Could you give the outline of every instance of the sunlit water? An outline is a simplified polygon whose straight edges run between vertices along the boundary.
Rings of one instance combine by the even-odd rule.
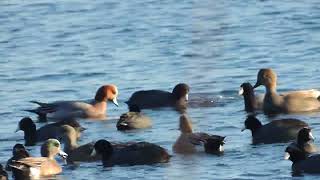
[[[247,81],[254,83],[258,69],[266,67],[274,68],[278,75],[279,91],[310,88],[319,88],[320,18],[320,5],[318,1],[266,1],[250,0],[176,1],[172,0],[156,1],[69,1],[65,0],[49,1],[39,1],[0,1],[0,8],[0,131],[0,161],[3,165],[11,155],[12,146],[18,142],[23,143],[23,133],[14,133],[18,121],[25,116],[37,117],[21,110],[36,107],[27,101],[36,100],[47,102],[58,100],[88,99],[93,97],[97,88],[103,84],[114,83],[119,87],[120,108],[109,103],[108,114],[111,120],[100,122],[81,120],[81,124],[89,129],[83,135],[80,144],[103,138],[114,141],[147,141],[156,143],[168,149],[173,156],[170,163],[162,165],[103,168],[100,163],[84,163],[79,166],[63,165],[63,173],[56,178],[61,179],[136,179],[140,178],[153,179],[278,179],[291,179],[291,161],[282,160],[286,144],[263,145],[251,146],[251,135],[249,131],[239,132],[247,115],[243,110],[243,99],[236,94],[241,83]],[[224,155],[219,157],[205,154],[186,156],[174,154],[170,148],[178,136],[178,113],[167,109],[143,111],[153,118],[153,128],[127,133],[116,131],[114,118],[128,110],[124,102],[135,91],[143,89],[159,89],[171,91],[175,84],[180,82],[188,83],[191,88],[190,98],[215,102],[207,107],[193,107],[188,109],[188,114],[192,119],[195,130],[227,136]],[[311,124],[316,138],[320,136],[320,113],[306,115],[293,115]],[[39,155],[39,146],[28,148],[33,155]],[[264,124],[271,120],[260,113],[259,118]],[[306,175],[304,179],[318,179],[319,177]],[[38,128],[44,124],[37,123]],[[263,93],[263,87],[258,90]],[[320,144],[317,138],[315,143]]]

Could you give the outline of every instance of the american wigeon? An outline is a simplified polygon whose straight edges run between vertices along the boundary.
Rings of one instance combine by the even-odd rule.
[[[250,83],[246,82],[246,83],[241,84],[238,94],[243,96],[244,97],[245,111],[249,112],[253,112],[257,110],[262,110],[263,108],[263,103],[264,95],[255,95],[253,87]]]
[[[65,159],[68,155],[62,151],[61,150],[60,143],[58,140],[54,139],[48,139],[41,147],[41,156],[43,157],[29,157],[21,159],[16,161],[11,165],[14,177],[17,179],[24,179],[29,177],[34,178],[39,178],[45,176],[50,176],[58,174],[62,172],[62,168],[60,166],[56,161],[54,158],[57,154]]]
[[[13,147],[12,151],[13,157],[12,157],[7,161],[6,168],[7,171],[11,171],[11,169],[12,169],[10,165],[12,165],[13,161],[19,160],[23,158],[30,157],[29,153],[27,151],[23,145],[21,144],[17,144]]]
[[[275,72],[271,69],[260,69],[257,76],[257,81],[253,88],[259,87],[261,85],[265,86],[266,92],[263,104],[263,109],[264,113],[269,114],[286,113],[299,112],[303,112],[319,110],[320,106],[320,101],[318,100],[320,93],[319,91],[313,90],[299,91],[295,91],[287,93],[283,93],[282,95],[278,95],[276,90],[277,82],[277,76]]]
[[[0,180],[8,180],[8,175],[6,171],[4,170],[2,165],[0,163]]]
[[[292,144],[297,146],[299,148],[303,150],[307,153],[311,154],[317,152],[317,148],[315,144],[313,143],[314,139],[313,135],[312,134],[311,129],[308,127],[303,127],[299,132],[295,143],[294,141]]]
[[[139,129],[151,127],[152,123],[150,118],[142,113],[138,105],[130,105],[129,108],[129,112],[122,114],[119,119],[116,126],[118,130],[122,131],[123,130]]]
[[[101,160],[101,155],[91,156],[91,154],[94,148],[94,143],[96,142],[92,142],[79,146],[77,142],[77,136],[76,132],[74,128],[68,125],[65,125],[61,127],[63,127],[63,131],[62,142],[64,145],[64,150],[68,155],[67,161],[68,163],[81,162],[89,162]]]
[[[25,143],[26,146],[32,146],[36,144],[37,142],[41,142],[51,138],[60,138],[62,130],[61,125],[64,123],[72,125],[75,125],[79,131],[77,131],[77,137],[79,137],[81,128],[77,127],[76,123],[73,121],[62,121],[53,125],[49,124],[42,127],[37,130],[36,128],[36,124],[32,121],[32,119],[28,117],[23,117],[25,118],[21,119],[18,125],[16,132],[20,130],[24,131],[24,135]]]
[[[118,88],[114,85],[104,85],[99,88],[96,93],[95,98],[91,102],[77,101],[58,101],[50,103],[43,103],[36,101],[30,101],[37,104],[41,107],[30,110],[26,110],[37,114],[43,118],[48,116],[53,119],[70,118],[82,118],[101,119],[105,118],[106,114],[107,106],[107,100],[112,101],[117,107],[118,105],[117,99],[118,93]]]
[[[173,151],[177,153],[188,154],[195,153],[200,151],[204,151],[211,154],[219,154],[223,153],[224,149],[223,150],[224,141],[225,137],[216,135],[212,135],[205,133],[200,132],[198,133],[194,133],[192,129],[192,125],[191,122],[185,114],[184,114],[180,116],[179,128],[181,132],[180,136],[178,138],[174,144],[173,147]],[[196,148],[198,147],[204,147],[202,148]]]
[[[155,144],[146,142],[142,142],[134,143],[119,149],[115,150],[110,142],[102,139],[96,142],[94,146],[94,150],[92,154],[93,156],[96,154],[101,154],[102,158],[103,165],[106,167],[117,165],[131,166],[134,165],[148,165],[158,163],[165,163],[169,162],[170,156],[165,149]]]
[[[292,144],[290,144],[286,149],[285,159],[288,159],[292,161],[292,170],[294,174],[308,173],[315,174],[319,174],[320,172],[320,154],[316,154],[309,156],[310,155],[298,147]]]
[[[277,143],[281,143],[288,142],[292,140],[295,140],[301,128],[308,127],[308,124],[300,120],[296,119],[284,119],[274,120],[271,122],[264,125],[254,116],[253,115],[249,115],[245,121],[245,126],[242,130],[243,132],[246,128],[247,129],[251,130],[252,136],[252,144],[258,144],[262,143],[266,144]]]
[[[138,91],[132,94],[132,95],[127,102],[128,106],[132,105],[136,105],[140,107],[142,109],[152,108],[167,107],[173,107],[177,109],[179,111],[184,111],[187,107],[188,95],[189,91],[189,87],[187,84],[181,83],[174,87],[173,91],[171,92],[164,91],[160,90],[148,90]]]

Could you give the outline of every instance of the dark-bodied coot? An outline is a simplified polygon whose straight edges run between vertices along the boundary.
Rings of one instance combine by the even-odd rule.
[[[308,127],[308,124],[300,120],[296,119],[286,119],[274,120],[271,122],[264,125],[254,116],[253,115],[249,115],[246,120],[244,124],[245,124],[245,126],[242,130],[243,132],[246,128],[247,129],[251,130],[252,134],[252,143],[255,144],[264,143],[264,144],[288,142],[292,140],[295,140],[298,134],[299,130],[305,127]]]
[[[308,127],[303,127],[299,132],[296,141],[291,144],[294,145],[303,150],[307,153],[309,154],[317,152],[317,148],[315,144],[313,143],[314,139],[313,135],[312,134],[311,129]]]
[[[301,149],[297,146],[293,144],[291,144],[286,148],[285,153],[286,151],[285,159],[288,159],[292,161],[292,172],[293,170],[294,174],[308,173],[314,173],[319,174],[320,172],[320,154],[318,154],[310,155],[303,150]]]
[[[177,153],[185,154],[189,154],[198,152],[203,150],[207,153],[214,154],[219,154],[223,153],[224,149],[223,148],[225,136],[212,135],[205,133],[202,132],[194,133],[192,129],[192,125],[191,122],[187,116],[187,115],[184,114],[180,116],[179,127],[181,133],[177,140],[176,141],[173,146],[173,151]],[[200,147],[202,146],[205,148],[197,148]]]
[[[108,167],[116,165],[130,166],[135,165],[148,165],[158,163],[165,163],[169,162],[170,157],[171,157],[165,149],[157,145],[152,143],[144,142],[133,143],[127,146],[118,149],[114,149],[110,142],[102,139],[96,142],[94,146],[95,150],[92,153],[93,157],[96,153],[102,155],[102,160],[104,167]]]
[[[189,91],[189,87],[187,84],[181,83],[175,86],[172,92],[170,92],[159,90],[145,90],[134,92],[127,102],[128,106],[132,105],[136,105],[140,107],[142,109],[154,108],[165,107],[173,107],[177,109],[179,111],[184,111],[187,107],[188,95]]]
[[[243,96],[244,98],[245,111],[249,112],[253,112],[257,110],[262,110],[263,106],[263,101],[264,95],[258,95],[260,96],[255,95],[254,90],[251,84],[247,82],[242,84],[241,85],[238,94]]]
[[[130,105],[129,108],[129,112],[122,114],[119,119],[116,126],[118,130],[125,130],[138,129],[147,128],[151,127],[152,123],[150,118],[142,113],[138,105]]]

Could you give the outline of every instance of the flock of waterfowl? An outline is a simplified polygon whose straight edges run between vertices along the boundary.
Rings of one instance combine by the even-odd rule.
[[[52,176],[62,172],[62,168],[55,159],[56,154],[60,156],[69,164],[85,162],[102,161],[103,166],[107,167],[117,165],[129,166],[134,165],[147,165],[157,163],[168,163],[171,157],[165,149],[159,145],[147,142],[110,142],[104,139],[80,145],[78,141],[85,128],[80,125],[77,120],[86,118],[91,119],[106,119],[107,101],[111,101],[118,106],[117,98],[118,92],[116,85],[104,85],[98,89],[93,100],[89,102],[75,101],[59,101],[51,103],[31,101],[40,107],[26,111],[38,114],[40,121],[56,121],[38,128],[31,118],[25,117],[20,120],[17,131],[24,131],[25,144],[15,144],[12,151],[13,155],[8,161],[5,167],[0,166],[0,179],[8,179],[7,171],[11,171],[14,179],[39,178],[45,176]],[[292,161],[292,171],[299,173],[320,173],[320,154],[315,154],[317,149],[313,142],[313,138],[310,127],[306,122],[296,119],[278,119],[264,125],[255,117],[256,111],[261,111],[269,116],[281,113],[295,113],[320,110],[320,92],[316,90],[301,90],[277,94],[276,88],[277,82],[277,74],[271,69],[262,69],[258,72],[257,83],[253,86],[249,83],[243,83],[240,87],[239,94],[244,96],[245,110],[248,114],[243,130],[248,129],[252,131],[252,144],[290,143],[285,150],[287,159]],[[116,125],[119,131],[152,127],[152,120],[146,115],[142,113],[141,109],[165,107],[171,107],[181,113],[179,124],[180,135],[172,146],[174,153],[190,154],[202,151],[209,154],[222,155],[224,151],[223,147],[225,137],[201,132],[193,132],[192,124],[187,115],[189,86],[182,83],[175,86],[172,92],[157,90],[140,91],[133,93],[128,102],[129,112],[122,114]],[[40,149],[41,157],[31,157],[24,146],[33,146],[42,143]],[[266,95],[256,95],[253,90],[260,86],[265,86]],[[63,152],[61,146],[60,141],[63,145]]]

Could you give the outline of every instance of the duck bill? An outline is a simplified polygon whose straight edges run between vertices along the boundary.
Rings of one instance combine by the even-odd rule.
[[[285,160],[289,160],[290,156],[291,155],[287,152],[285,152],[284,158]]]
[[[92,157],[96,156],[97,154],[95,149],[93,149],[90,155]]]
[[[189,94],[186,94],[185,97],[186,101],[190,100],[189,99]]]
[[[21,130],[19,125],[18,125],[15,131],[15,133]]]
[[[260,86],[262,84],[259,82],[255,82],[257,83],[253,86],[253,90],[254,89]]]
[[[118,103],[117,99],[115,98],[111,101],[117,106],[119,106]]]
[[[67,159],[68,155],[68,154],[61,150],[58,152],[58,155],[64,159]]]
[[[241,86],[238,92],[238,95],[241,95],[239,96],[243,95],[244,91],[242,87]]]
[[[311,134],[313,133],[309,132],[309,137],[313,142],[315,139],[315,137]]]

